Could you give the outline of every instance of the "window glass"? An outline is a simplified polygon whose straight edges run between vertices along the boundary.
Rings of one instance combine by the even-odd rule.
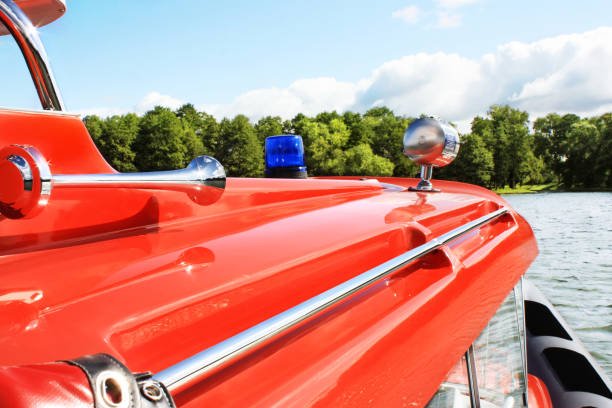
[[[474,343],[474,356],[478,388],[482,406],[494,406],[507,408],[524,406],[525,379],[523,365],[522,326],[522,303],[514,293],[520,292],[520,284],[510,293],[494,316]]]
[[[0,107],[5,107],[40,110],[41,106],[32,80],[29,71],[22,54],[17,44],[11,35],[0,36],[0,74],[2,77],[2,86],[0,86]],[[0,21],[0,26],[4,30],[4,24]]]
[[[469,387],[469,375],[476,379],[478,393],[480,401],[475,405],[484,408],[517,408],[525,406],[526,389],[525,384],[525,335],[522,284],[522,280],[507,297],[502,304],[495,315],[490,321],[473,344],[473,353],[476,372],[470,372],[467,367],[465,354],[448,375],[436,393],[426,406],[429,408],[471,408],[471,397]]]
[[[426,406],[428,408],[443,408],[447,407],[460,408],[471,408],[470,393],[468,383],[467,368],[465,354],[454,368],[452,368],[447,377],[433,397]]]

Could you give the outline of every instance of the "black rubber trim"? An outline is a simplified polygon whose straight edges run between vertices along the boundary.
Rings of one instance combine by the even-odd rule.
[[[64,362],[78,367],[86,374],[94,399],[94,408],[108,408],[111,406],[104,401],[100,391],[97,387],[99,376],[104,373],[111,373],[114,378],[121,378],[128,387],[129,393],[128,408],[176,408],[173,400],[170,394],[163,384],[152,379],[152,373],[145,373],[133,375],[127,367],[111,355],[102,354],[88,355]],[[161,390],[163,395],[158,401],[154,401],[141,394],[141,384],[145,382],[153,382]]]
[[[599,375],[586,358],[581,354],[568,349],[554,347],[543,350],[543,353],[552,367],[566,391],[577,391],[588,392],[612,399],[612,393],[608,388]]]
[[[308,179],[306,168],[302,166],[299,167],[275,168],[267,168],[264,173],[266,178],[279,178],[302,179]]]
[[[552,336],[562,338],[568,340],[572,340],[572,338],[555,317],[553,313],[543,304],[533,301],[525,300],[525,313],[527,330],[534,336]]]

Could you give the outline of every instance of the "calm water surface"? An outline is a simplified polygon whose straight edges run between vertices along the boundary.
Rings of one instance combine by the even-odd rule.
[[[529,222],[535,233],[539,247],[539,254],[527,273],[526,277],[535,283],[562,315],[575,332],[587,349],[599,363],[607,374],[612,378],[612,193],[541,193],[522,195],[504,195],[505,199]]]

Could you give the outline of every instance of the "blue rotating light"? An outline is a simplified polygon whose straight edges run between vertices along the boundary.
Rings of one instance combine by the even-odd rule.
[[[265,145],[265,164],[266,162],[265,176],[272,178],[307,178],[307,173],[304,161],[304,148],[301,136],[297,135],[279,135],[266,138]]]

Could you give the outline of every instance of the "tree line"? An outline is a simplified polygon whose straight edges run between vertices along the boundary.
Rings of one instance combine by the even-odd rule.
[[[234,177],[262,177],[264,168],[264,142],[266,137],[281,134],[297,134],[303,137],[307,168],[310,176],[347,175],[415,177],[419,168],[402,154],[403,132],[415,118],[396,115],[386,107],[372,108],[363,114],[351,112],[323,112],[311,118],[299,113],[293,119],[283,121],[279,116],[267,116],[252,124],[244,114],[218,121],[212,115],[197,111],[193,105],[185,104],[175,111],[158,106],[141,116],[132,113],[103,118],[93,115],[84,117],[84,123],[101,153],[112,166],[121,172],[167,170],[185,167],[194,157],[202,154],[213,156],[222,163],[228,175]],[[457,159],[450,165],[435,171],[434,177],[462,181],[492,188],[525,184],[561,183],[567,188],[612,188],[612,112],[590,118],[581,118],[575,114],[558,115],[553,113],[535,120],[530,130],[528,113],[503,105],[493,105],[485,116],[473,118],[470,134],[461,134],[461,146]]]

